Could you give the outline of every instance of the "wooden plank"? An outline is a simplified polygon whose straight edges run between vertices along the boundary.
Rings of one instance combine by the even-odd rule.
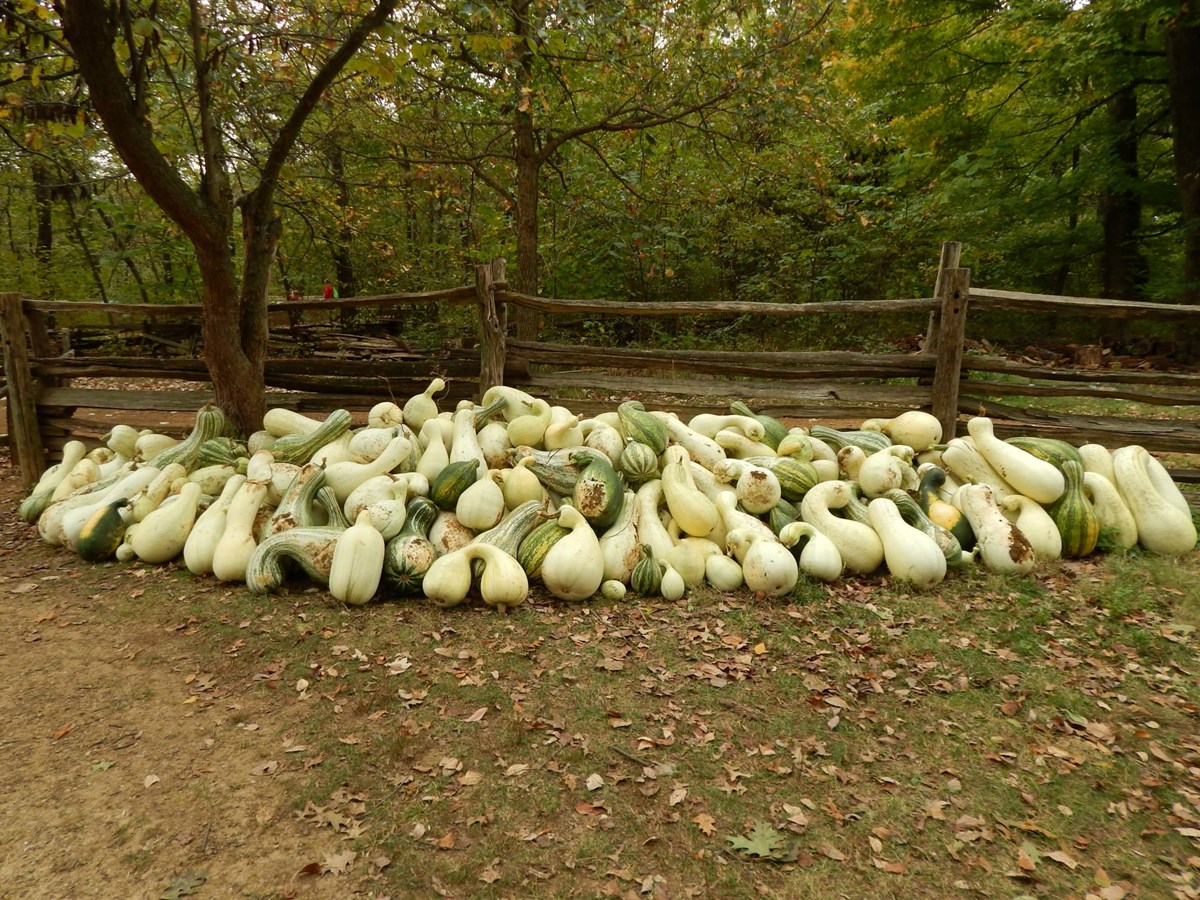
[[[872,354],[850,351],[778,352],[663,350],[611,347],[591,347],[510,340],[507,345],[510,358],[530,363],[614,368],[742,374],[761,374],[765,377],[801,378],[806,377],[913,377],[933,373],[933,361],[924,354]]]
[[[1016,407],[990,401],[986,402],[977,397],[961,396],[959,411],[969,415],[987,414],[995,420],[997,433],[1005,437],[1021,433],[1060,438],[1074,444],[1096,442],[1111,447],[1139,444],[1150,450],[1165,452],[1200,453],[1200,420],[1156,419],[1137,419],[1115,416],[1065,414],[1027,407]]]
[[[970,269],[944,269],[939,279],[941,305],[939,314],[936,361],[932,390],[932,414],[941,421],[944,441],[955,437],[957,420],[959,384],[963,354],[963,343],[968,304]]]
[[[268,311],[278,311],[314,309],[337,309],[439,302],[459,304],[474,300],[474,286],[461,286],[437,291],[382,294],[332,300],[313,298],[296,301],[270,301],[266,305]],[[26,308],[61,314],[92,312],[103,312],[110,315],[160,318],[190,316],[198,319],[202,311],[201,304],[119,304],[94,301],[51,301],[24,299]]]
[[[963,380],[959,383],[959,391],[969,391],[976,395],[1048,397],[1074,397],[1128,400],[1153,405],[1200,405],[1200,392],[1188,392],[1156,391],[1143,388],[1104,384],[1082,383],[1065,384],[1060,381],[1049,385],[1026,382],[999,382]]]
[[[996,357],[970,355],[963,358],[962,372],[993,372],[1046,380],[1118,383],[1142,383],[1158,386],[1171,385],[1188,386],[1200,388],[1200,374],[1185,372],[1166,372],[1154,370],[1059,367],[1029,364]]]
[[[7,403],[7,416],[13,460],[20,472],[23,486],[27,490],[34,486],[47,466],[37,416],[38,388],[30,369],[26,324],[21,295],[15,292],[0,293],[0,333],[5,377],[9,392]]]
[[[1142,319],[1200,324],[1200,305],[1193,305],[1124,301],[1095,298],[1071,297],[973,287],[971,291],[971,300],[982,310],[999,310],[1120,319]]]
[[[664,396],[706,398],[742,399],[751,404],[767,402],[777,404],[826,404],[827,408],[842,403],[869,405],[874,403],[907,409],[929,405],[929,395],[926,390],[906,385],[867,385],[841,384],[799,388],[776,381],[758,382],[709,379],[665,379],[630,376],[599,375],[592,373],[545,373],[532,375],[518,384],[523,388],[564,393],[569,391],[602,392],[617,396]]]
[[[563,299],[536,297],[505,290],[496,293],[496,301],[553,313],[586,313],[631,316],[727,315],[747,315],[781,317],[804,317],[820,314],[848,315],[928,312],[937,308],[937,300],[930,298],[888,300],[816,302],[810,303],[773,303],[744,301],[656,302]]]

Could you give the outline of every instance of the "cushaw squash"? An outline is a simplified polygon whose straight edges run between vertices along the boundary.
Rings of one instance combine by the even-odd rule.
[[[64,445],[62,460],[45,471],[27,498],[20,504],[19,511],[20,518],[27,523],[34,523],[48,505],[57,486],[86,454],[86,447],[81,441],[73,440]]]
[[[968,431],[977,450],[1008,484],[1018,492],[1040,503],[1049,504],[1061,497],[1066,486],[1063,473],[1053,464],[994,436],[992,421],[986,417],[976,416],[967,422]]]
[[[831,510],[839,509],[849,503],[852,489],[845,480],[819,483],[807,493],[801,503],[801,515],[804,521],[812,525],[835,544],[847,569],[862,574],[868,574],[876,570],[884,560],[884,547],[878,534],[869,526],[835,516]]]
[[[1142,447],[1135,444],[1114,451],[1112,457],[1116,486],[1135,520],[1140,544],[1152,553],[1177,556],[1188,552],[1196,546],[1197,532],[1190,515],[1180,509],[1173,494],[1178,494],[1178,488],[1155,482],[1151,477],[1149,453]]]
[[[1027,574],[1035,567],[1035,553],[1028,540],[1016,525],[1007,520],[1000,509],[990,486],[982,484],[965,484],[955,493],[954,502],[967,518],[975,534],[980,558],[985,567],[1004,574]]]
[[[946,557],[936,542],[926,534],[905,522],[895,503],[886,497],[877,497],[868,503],[868,513],[871,525],[882,541],[888,569],[894,578],[911,584],[918,589],[928,589],[940,583],[944,578],[947,570]]]
[[[184,485],[179,494],[170,504],[162,504],[149,513],[142,522],[130,528],[125,539],[137,557],[144,562],[154,564],[167,562],[181,553],[194,523],[201,492],[200,485],[189,482]]]
[[[349,605],[364,605],[375,595],[381,579],[385,549],[385,539],[370,522],[370,513],[365,510],[359,514],[354,524],[339,535],[334,549],[329,576],[329,591],[334,598]]]
[[[569,506],[560,508],[558,521],[561,526],[570,529],[570,533],[553,545],[544,558],[541,568],[542,581],[548,591],[560,599],[570,601],[587,599],[597,592],[604,576],[604,562],[597,537],[589,524],[579,511]]]
[[[248,480],[242,483],[230,502],[226,516],[225,527],[213,553],[213,575],[221,581],[244,581],[248,563],[256,545],[254,526],[255,518],[267,495],[269,482]]]
[[[1091,501],[1099,522],[1101,533],[1108,531],[1112,545],[1127,550],[1135,545],[1138,539],[1137,525],[1131,512],[1115,486],[1104,476],[1096,472],[1086,471],[1083,477],[1084,492]]]
[[[226,483],[220,495],[198,518],[192,528],[185,543],[183,553],[185,566],[192,573],[198,575],[207,575],[213,573],[213,562],[218,544],[225,530],[229,508],[234,496],[238,494],[246,479],[245,475],[234,475]]]

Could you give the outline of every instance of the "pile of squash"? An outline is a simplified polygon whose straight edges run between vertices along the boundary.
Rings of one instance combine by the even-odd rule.
[[[73,441],[21,505],[20,514],[48,543],[70,547],[86,560],[137,560],[156,565],[181,557],[189,571],[268,593],[301,572],[346,604],[363,604],[378,596],[422,596],[449,608],[476,592],[486,603],[505,610],[524,602],[532,579],[561,600],[637,595],[675,599],[705,582],[724,592],[746,587],[759,596],[787,595],[802,577],[832,582],[846,572],[868,574],[885,566],[894,579],[924,590],[937,585],[955,567],[977,563],[1003,573],[1027,573],[1040,561],[1141,544],[1149,552],[1180,556],[1195,547],[1198,534],[1186,500],[1162,465],[1138,445],[1115,450],[1030,436],[999,440],[985,416],[969,420],[967,436],[943,443],[939,420],[922,410],[862,423],[860,429],[790,428],[735,401],[728,415],[700,414],[686,421],[631,400],[590,419],[511,387],[491,387],[480,400],[441,412],[434,397],[445,385],[438,379],[403,405],[379,403],[359,429],[344,409],[319,420],[280,408],[267,411],[262,429],[244,441],[229,437],[224,413],[212,405],[199,411],[192,433],[182,441],[118,424],[95,451]]]

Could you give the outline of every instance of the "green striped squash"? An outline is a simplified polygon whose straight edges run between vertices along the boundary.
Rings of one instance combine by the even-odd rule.
[[[1062,538],[1062,554],[1064,558],[1078,558],[1090,554],[1095,548],[1099,536],[1100,526],[1095,510],[1083,491],[1083,466],[1074,460],[1067,460],[1061,465],[1066,484],[1063,495],[1047,509]]]

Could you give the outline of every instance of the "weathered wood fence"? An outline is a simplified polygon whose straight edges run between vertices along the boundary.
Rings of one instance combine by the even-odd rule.
[[[1200,335],[1200,307],[1048,296],[970,286],[969,270],[959,267],[960,245],[946,243],[931,298],[813,303],[690,302],[647,303],[531,297],[507,289],[503,261],[477,267],[475,284],[429,293],[384,295],[332,301],[271,302],[272,350],[265,369],[271,405],[318,412],[340,407],[363,411],[383,399],[402,399],[422,390],[435,373],[449,382],[448,402],[475,396],[496,382],[513,385],[585,413],[612,408],[616,400],[637,396],[652,406],[688,414],[726,409],[732,397],[776,416],[841,421],[892,415],[911,408],[930,409],[952,434],[961,415],[988,412],[1002,435],[1019,432],[1116,445],[1138,443],[1157,451],[1200,453],[1200,415],[1151,418],[1141,412],[1124,415],[1063,414],[1037,404],[1046,398],[1115,399],[1151,406],[1200,408],[1200,374],[1082,366],[1046,366],[963,350],[968,312],[1026,313],[1116,321],[1143,320],[1170,323],[1181,332]],[[10,446],[28,481],[71,436],[98,436],[97,422],[77,418],[78,409],[181,411],[195,410],[212,397],[198,339],[200,308],[195,305],[160,306],[38,300],[0,293]],[[929,314],[927,341],[918,352],[661,350],[520,341],[507,337],[508,305],[531,307],[549,316],[706,318],[750,316],[785,320],[813,316],[866,317]],[[401,334],[388,335],[389,316],[432,315],[440,305],[473,304],[478,312],[476,332],[433,354],[409,349]],[[291,357],[278,351],[296,332],[296,316],[326,318],[359,309],[374,310],[371,329],[322,351]],[[88,348],[81,339],[89,328],[130,333],[174,355],[111,355]],[[129,388],[106,390],[73,385],[72,378],[105,377],[128,380]],[[192,381],[196,390],[141,390],[142,379]],[[340,330],[332,323],[326,328],[304,324],[313,341]]]

